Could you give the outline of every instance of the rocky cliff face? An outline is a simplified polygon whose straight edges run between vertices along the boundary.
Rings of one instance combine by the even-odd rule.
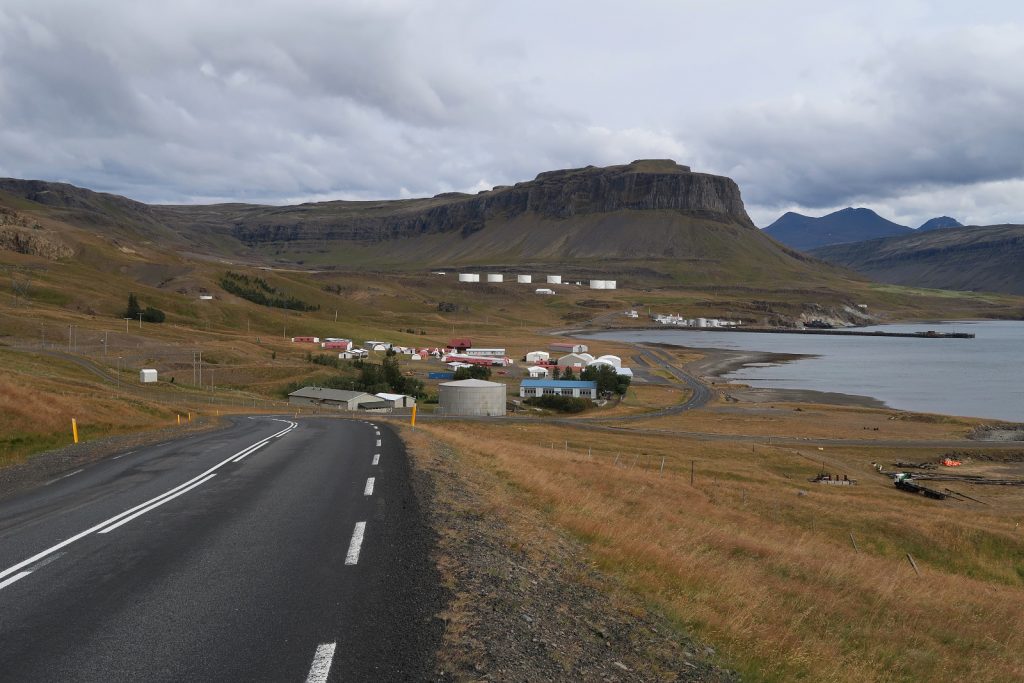
[[[311,239],[377,241],[434,233],[449,232],[467,236],[481,229],[491,220],[515,218],[524,214],[532,214],[542,218],[566,219],[586,214],[654,210],[674,211],[719,222],[753,227],[743,205],[737,185],[729,178],[692,172],[670,160],[646,161],[604,168],[590,167],[541,173],[534,180],[470,195],[452,193],[425,200],[374,203],[361,212],[359,202],[333,202],[235,217],[231,234],[246,243]]]
[[[39,256],[52,260],[70,257],[74,254],[73,249],[51,231],[45,230],[16,212],[0,207],[0,249],[11,251],[23,254]]]

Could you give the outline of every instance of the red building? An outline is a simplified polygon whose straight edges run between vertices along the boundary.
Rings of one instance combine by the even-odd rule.
[[[472,342],[470,338],[454,338],[449,341],[448,347],[459,353],[465,353],[468,349],[472,347]]]

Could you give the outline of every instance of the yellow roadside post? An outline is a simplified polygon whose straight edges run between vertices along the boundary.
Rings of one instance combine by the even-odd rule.
[[[76,419],[73,417],[71,420],[73,436],[73,440],[75,444],[79,444],[79,439]]]
[[[177,414],[177,423],[180,427],[181,423],[180,414]]]
[[[413,405],[412,409],[411,418],[411,426],[415,427],[416,421],[416,415],[417,409],[416,405]]]

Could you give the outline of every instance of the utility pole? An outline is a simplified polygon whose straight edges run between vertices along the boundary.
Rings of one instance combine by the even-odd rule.
[[[202,387],[202,354],[201,350],[197,353],[199,354],[198,365],[198,374],[199,386]]]
[[[140,311],[139,316],[139,327],[141,330],[142,326],[142,315],[143,315]]]
[[[45,323],[41,323],[41,348],[45,348]]]
[[[104,336],[103,340],[104,344],[104,356],[107,356],[107,342],[108,332],[104,330]]]
[[[117,386],[119,392],[120,386],[120,378],[121,362],[122,358],[118,356],[117,377]]]
[[[126,323],[126,336],[129,332],[128,325],[130,319],[129,317],[125,317],[124,319]]]
[[[71,353],[72,335],[72,328],[73,326],[69,324],[68,346],[68,353]]]

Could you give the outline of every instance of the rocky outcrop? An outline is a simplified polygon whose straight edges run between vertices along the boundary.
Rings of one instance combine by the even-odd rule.
[[[29,228],[0,222],[0,245],[0,249],[23,254],[38,256],[52,260],[57,260],[70,257],[74,254],[74,250],[52,232],[37,228]],[[4,218],[0,216],[0,221]]]
[[[541,218],[565,219],[583,215],[621,211],[672,211],[719,222],[754,228],[744,208],[738,186],[729,178],[693,172],[687,167],[668,160],[646,161],[603,168],[591,167],[540,173],[535,180],[497,188],[474,195],[451,193],[424,200],[367,203],[353,202],[329,202],[238,216],[232,223],[232,235],[248,244],[306,239],[376,241],[434,233],[457,233],[465,237],[482,228],[493,219],[512,219],[528,213]]]

